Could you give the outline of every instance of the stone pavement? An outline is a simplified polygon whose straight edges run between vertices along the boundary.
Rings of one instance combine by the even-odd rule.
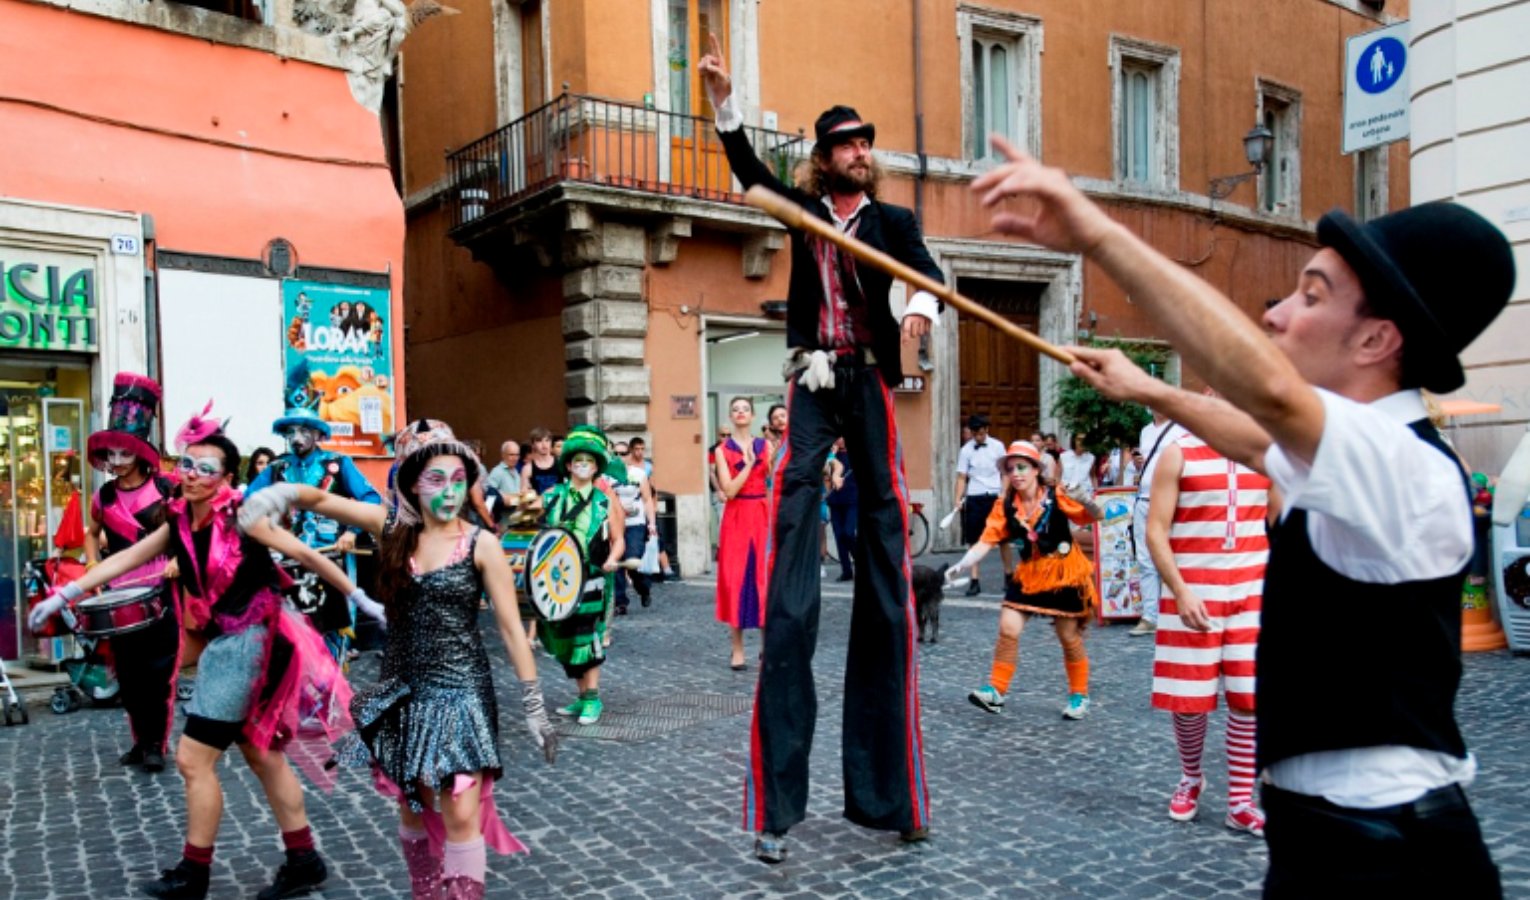
[[[488,894],[494,897],[1019,897],[1254,897],[1267,858],[1260,840],[1230,833],[1220,824],[1226,779],[1221,716],[1215,717],[1208,742],[1206,807],[1195,823],[1173,823],[1164,810],[1178,773],[1167,715],[1149,709],[1151,639],[1128,638],[1125,626],[1090,629],[1094,710],[1080,723],[1059,717],[1065,686],[1058,647],[1046,622],[1035,620],[1021,642],[1022,657],[1009,704],[1001,716],[986,715],[964,699],[986,674],[995,630],[995,597],[946,600],[941,643],[922,649],[922,695],[933,836],[926,844],[902,846],[895,835],[869,832],[840,820],[839,695],[851,600],[845,585],[826,584],[818,662],[820,710],[808,821],[791,831],[789,862],[773,869],[751,858],[752,837],[739,829],[753,673],[728,671],[726,631],[713,621],[710,581],[657,586],[654,606],[619,619],[603,683],[608,715],[601,725],[568,739],[555,767],[543,765],[525,733],[502,648],[486,629],[500,687],[506,777],[496,794],[511,829],[531,848],[531,856],[490,859]],[[173,771],[154,778],[116,766],[126,730],[120,710],[85,710],[61,717],[34,706],[32,725],[0,732],[0,897],[120,898],[176,860],[182,841],[182,791]],[[1522,801],[1530,775],[1530,732],[1523,704],[1530,681],[1530,660],[1500,654],[1470,655],[1458,713],[1482,771],[1470,792],[1510,895],[1530,896],[1530,807]],[[308,812],[332,873],[322,898],[407,897],[407,880],[396,846],[394,813],[357,773],[345,773],[335,794],[308,793]],[[275,824],[242,760],[223,766],[226,811],[214,865],[213,897],[250,897],[265,884],[282,856]],[[548,657],[538,654],[550,705],[566,703],[574,691]],[[1364,703],[1364,692],[1350,673],[1335,672],[1332,703]],[[358,684],[375,673],[375,656],[358,663]],[[995,560],[983,582],[1000,583]]]

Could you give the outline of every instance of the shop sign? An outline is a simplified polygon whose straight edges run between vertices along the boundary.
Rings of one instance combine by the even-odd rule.
[[[283,350],[285,373],[284,409],[307,408],[318,414],[331,427],[331,440],[323,445],[328,449],[360,455],[385,455],[394,431],[394,407],[391,355],[392,342],[390,292],[386,289],[293,280],[283,280],[284,319]]]
[[[926,380],[924,376],[905,376],[902,381],[894,390],[898,392],[915,393],[924,392]]]
[[[693,419],[697,417],[697,395],[671,395],[671,417],[675,419]]]
[[[98,310],[95,260],[91,257],[0,246],[0,349],[93,352],[97,349],[97,322]]]

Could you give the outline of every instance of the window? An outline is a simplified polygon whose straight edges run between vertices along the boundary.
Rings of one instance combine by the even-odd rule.
[[[1178,107],[1179,50],[1173,48],[1113,34],[1110,49],[1110,65],[1114,73],[1112,116],[1115,139],[1115,176],[1117,180],[1166,190],[1177,190],[1179,186]]]
[[[1300,138],[1301,134],[1301,114],[1300,93],[1293,89],[1260,79],[1258,83],[1259,119],[1272,133],[1274,137],[1270,159],[1259,181],[1259,203],[1262,210],[1273,214],[1296,218],[1301,216]]]
[[[958,7],[958,34],[965,50],[961,63],[962,92],[964,104],[964,151],[970,161],[994,158],[988,135],[997,133],[1033,155],[1040,155],[1040,84],[1041,20],[1015,13],[965,5]]]

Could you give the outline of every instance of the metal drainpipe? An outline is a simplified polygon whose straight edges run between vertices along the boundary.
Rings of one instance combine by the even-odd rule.
[[[920,8],[922,0],[911,0],[912,12],[913,92],[916,151],[918,166],[914,188],[914,212],[917,224],[923,230],[924,191],[925,181],[927,175],[927,160],[924,141],[924,118],[922,108],[921,22]]]

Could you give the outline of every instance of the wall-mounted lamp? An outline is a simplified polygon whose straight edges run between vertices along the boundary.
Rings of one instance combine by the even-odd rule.
[[[760,303],[760,309],[765,317],[776,320],[785,319],[787,315],[788,304],[786,300],[765,300]]]
[[[756,330],[749,330],[720,336],[708,338],[708,343],[719,345],[740,340],[758,337],[760,332]]]
[[[1233,175],[1212,178],[1209,183],[1208,194],[1212,200],[1226,199],[1239,184],[1259,176],[1269,162],[1273,151],[1274,135],[1263,123],[1255,125],[1243,138],[1246,159],[1253,168],[1249,171]]]

